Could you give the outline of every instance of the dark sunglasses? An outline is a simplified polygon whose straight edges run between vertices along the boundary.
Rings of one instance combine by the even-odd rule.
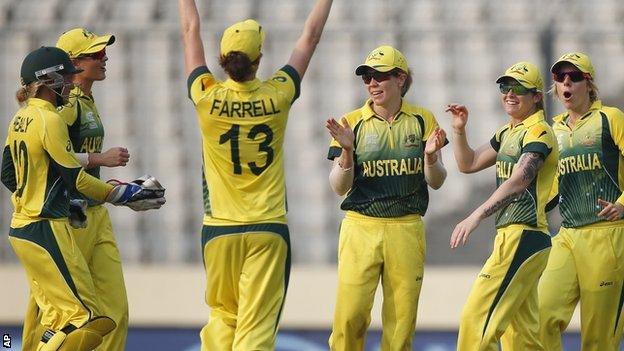
[[[564,81],[566,76],[570,76],[569,77],[572,82],[580,82],[584,80],[589,79],[591,78],[589,74],[579,71],[573,71],[569,72],[563,72],[553,73],[553,80],[560,83]]]
[[[504,83],[504,82],[499,84],[499,89],[502,94],[506,94],[510,91],[511,91],[516,95],[525,95],[529,93],[535,93],[537,89],[533,88],[527,88],[522,85],[518,84],[514,84]]]
[[[385,81],[389,79],[393,76],[397,76],[397,73],[393,71],[385,72],[371,71],[373,72],[368,72],[363,74],[361,77],[365,84],[370,84],[371,80],[374,79],[377,83]]]
[[[105,48],[95,53],[82,54],[77,57],[79,58],[88,58],[96,60],[102,60],[106,55],[106,50]]]

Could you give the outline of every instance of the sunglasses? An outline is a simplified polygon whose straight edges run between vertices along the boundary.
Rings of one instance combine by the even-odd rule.
[[[384,72],[372,71],[373,72],[368,72],[363,74],[361,77],[365,84],[370,84],[371,80],[374,79],[377,83],[385,81],[389,79],[393,76],[397,76],[397,73],[392,71],[388,72]]]
[[[569,72],[563,72],[553,73],[553,80],[560,83],[564,81],[566,76],[570,76],[569,77],[572,82],[580,82],[587,79],[589,79],[592,77],[588,74],[580,71],[573,71]]]
[[[510,91],[511,91],[516,95],[525,95],[529,93],[535,93],[537,90],[534,88],[527,88],[522,85],[518,84],[514,84],[504,83],[504,82],[499,84],[499,89],[502,94],[506,94]]]
[[[106,55],[106,50],[105,48],[95,53],[82,54],[78,56],[80,57],[77,58],[89,58],[95,60],[102,60]]]

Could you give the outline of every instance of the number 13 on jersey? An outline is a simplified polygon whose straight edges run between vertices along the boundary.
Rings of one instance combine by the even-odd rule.
[[[233,173],[238,175],[243,173],[241,162],[240,143],[249,143],[258,140],[262,140],[258,145],[256,156],[260,156],[261,152],[266,154],[266,160],[263,165],[259,165],[256,161],[246,163],[253,175],[259,175],[273,162],[274,154],[274,150],[269,146],[273,139],[273,131],[267,124],[259,124],[252,127],[249,132],[241,140],[240,129],[240,125],[234,123],[231,128],[224,134],[220,135],[219,144],[230,143],[231,160],[233,165]]]

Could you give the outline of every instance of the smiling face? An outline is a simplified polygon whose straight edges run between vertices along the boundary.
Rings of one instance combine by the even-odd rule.
[[[106,55],[105,48],[101,51],[93,54],[84,55],[80,56],[73,61],[76,67],[85,70],[79,75],[82,80],[99,81],[103,81],[106,77],[106,62],[108,61],[108,57]]]
[[[586,76],[582,76],[582,72],[577,67],[570,63],[564,62],[558,66],[556,71],[554,72],[555,80],[555,88],[558,98],[566,110],[580,113],[584,113],[589,107],[591,103],[590,94],[591,90],[589,82]]]
[[[518,120],[522,120],[534,113],[537,109],[537,103],[541,100],[542,94],[526,88],[517,81],[511,78],[507,78],[500,83],[501,97],[501,101],[504,111],[512,118]]]
[[[405,73],[395,70],[388,72],[379,72],[371,69],[362,75],[362,78],[366,86],[370,98],[376,106],[388,106],[391,102],[401,98],[401,89],[405,83],[407,77]]]

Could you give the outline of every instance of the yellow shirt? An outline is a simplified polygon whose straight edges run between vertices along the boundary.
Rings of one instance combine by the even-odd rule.
[[[31,98],[24,107],[20,108],[10,122],[2,162],[1,180],[13,193],[11,198],[15,209],[10,227],[20,227],[45,218],[58,218],[67,217],[69,204],[68,191],[79,191],[88,196],[99,201],[104,201],[112,186],[92,177],[83,170],[75,157],[66,125],[52,104],[44,100]]]
[[[283,163],[283,146],[285,129],[290,107],[299,94],[300,79],[295,69],[287,65],[275,73],[269,80],[261,81],[257,79],[241,83],[229,79],[223,82],[217,80],[204,65],[191,73],[188,81],[189,95],[195,106],[202,138],[204,207],[205,211],[204,224],[256,223],[269,221],[285,223],[286,205],[286,196]]]
[[[513,170],[523,153],[531,152],[540,154],[544,160],[544,164],[539,170],[535,178],[525,191],[505,207],[499,210],[496,215],[496,227],[500,228],[510,224],[524,224],[542,230],[547,230],[547,223],[545,210],[556,173],[558,154],[553,129],[545,122],[543,109],[535,113],[516,125],[506,124],[498,130],[490,142],[493,148],[497,151],[496,168],[497,187],[509,178]]]

